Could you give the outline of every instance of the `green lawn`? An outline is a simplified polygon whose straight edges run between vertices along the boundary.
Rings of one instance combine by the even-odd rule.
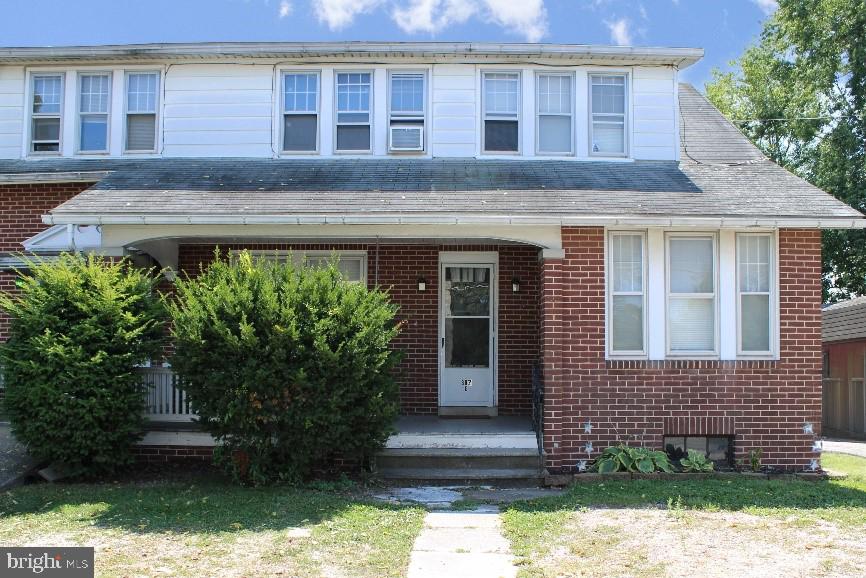
[[[573,485],[563,497],[516,503],[503,512],[504,528],[515,552],[522,560],[524,576],[659,576],[685,574],[713,575],[713,568],[724,568],[724,572],[749,574],[748,560],[757,557],[775,569],[770,574],[848,575],[866,555],[866,465],[865,459],[826,453],[822,464],[828,469],[849,474],[848,480],[816,481],[770,481],[746,478],[672,481],[641,480]],[[673,552],[705,552],[706,566],[702,566],[700,555],[689,564]]]
[[[339,493],[285,488],[242,488],[207,478],[199,480],[104,484],[45,484],[22,487],[0,496],[0,543],[7,545],[87,545],[96,547],[97,576],[169,575],[174,576],[403,576],[413,542],[421,527],[424,511],[420,508],[390,506]]]

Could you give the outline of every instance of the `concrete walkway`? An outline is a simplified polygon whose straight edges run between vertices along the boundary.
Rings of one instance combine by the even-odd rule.
[[[861,440],[841,439],[828,439],[823,442],[823,448],[825,452],[833,452],[853,455],[866,458],[866,441]]]
[[[494,506],[484,506],[473,511],[434,511],[426,515],[423,528],[414,545],[409,565],[408,578],[514,578],[518,573],[514,565],[509,543],[501,534],[501,521],[498,508]]]

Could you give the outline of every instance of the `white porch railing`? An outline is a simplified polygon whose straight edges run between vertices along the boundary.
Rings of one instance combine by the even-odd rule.
[[[143,367],[138,370],[143,374],[144,382],[147,386],[145,418],[152,421],[162,421],[187,422],[192,420],[196,415],[191,411],[185,392],[178,387],[177,378],[170,368],[158,367]]]

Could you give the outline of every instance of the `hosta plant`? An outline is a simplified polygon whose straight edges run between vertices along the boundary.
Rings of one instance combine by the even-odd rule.
[[[680,460],[680,464],[684,472],[694,473],[699,472],[711,472],[714,468],[713,462],[707,458],[704,454],[693,449],[689,449],[686,456]]]
[[[594,468],[598,473],[631,472],[639,473],[670,472],[674,471],[665,452],[641,447],[633,447],[622,444],[617,446],[608,447],[595,462]]]

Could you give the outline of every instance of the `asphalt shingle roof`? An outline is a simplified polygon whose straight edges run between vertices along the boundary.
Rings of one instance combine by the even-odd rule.
[[[866,339],[866,296],[865,296],[827,306],[823,309],[822,340],[826,342]]]
[[[760,218],[861,218],[861,214],[770,161],[690,85],[680,85],[681,161],[592,162],[570,161],[455,159],[319,159],[181,158],[84,160],[70,159],[0,161],[0,175],[33,172],[112,171],[92,187],[52,211],[57,216],[90,215],[378,215],[383,214],[555,216],[698,216]]]

